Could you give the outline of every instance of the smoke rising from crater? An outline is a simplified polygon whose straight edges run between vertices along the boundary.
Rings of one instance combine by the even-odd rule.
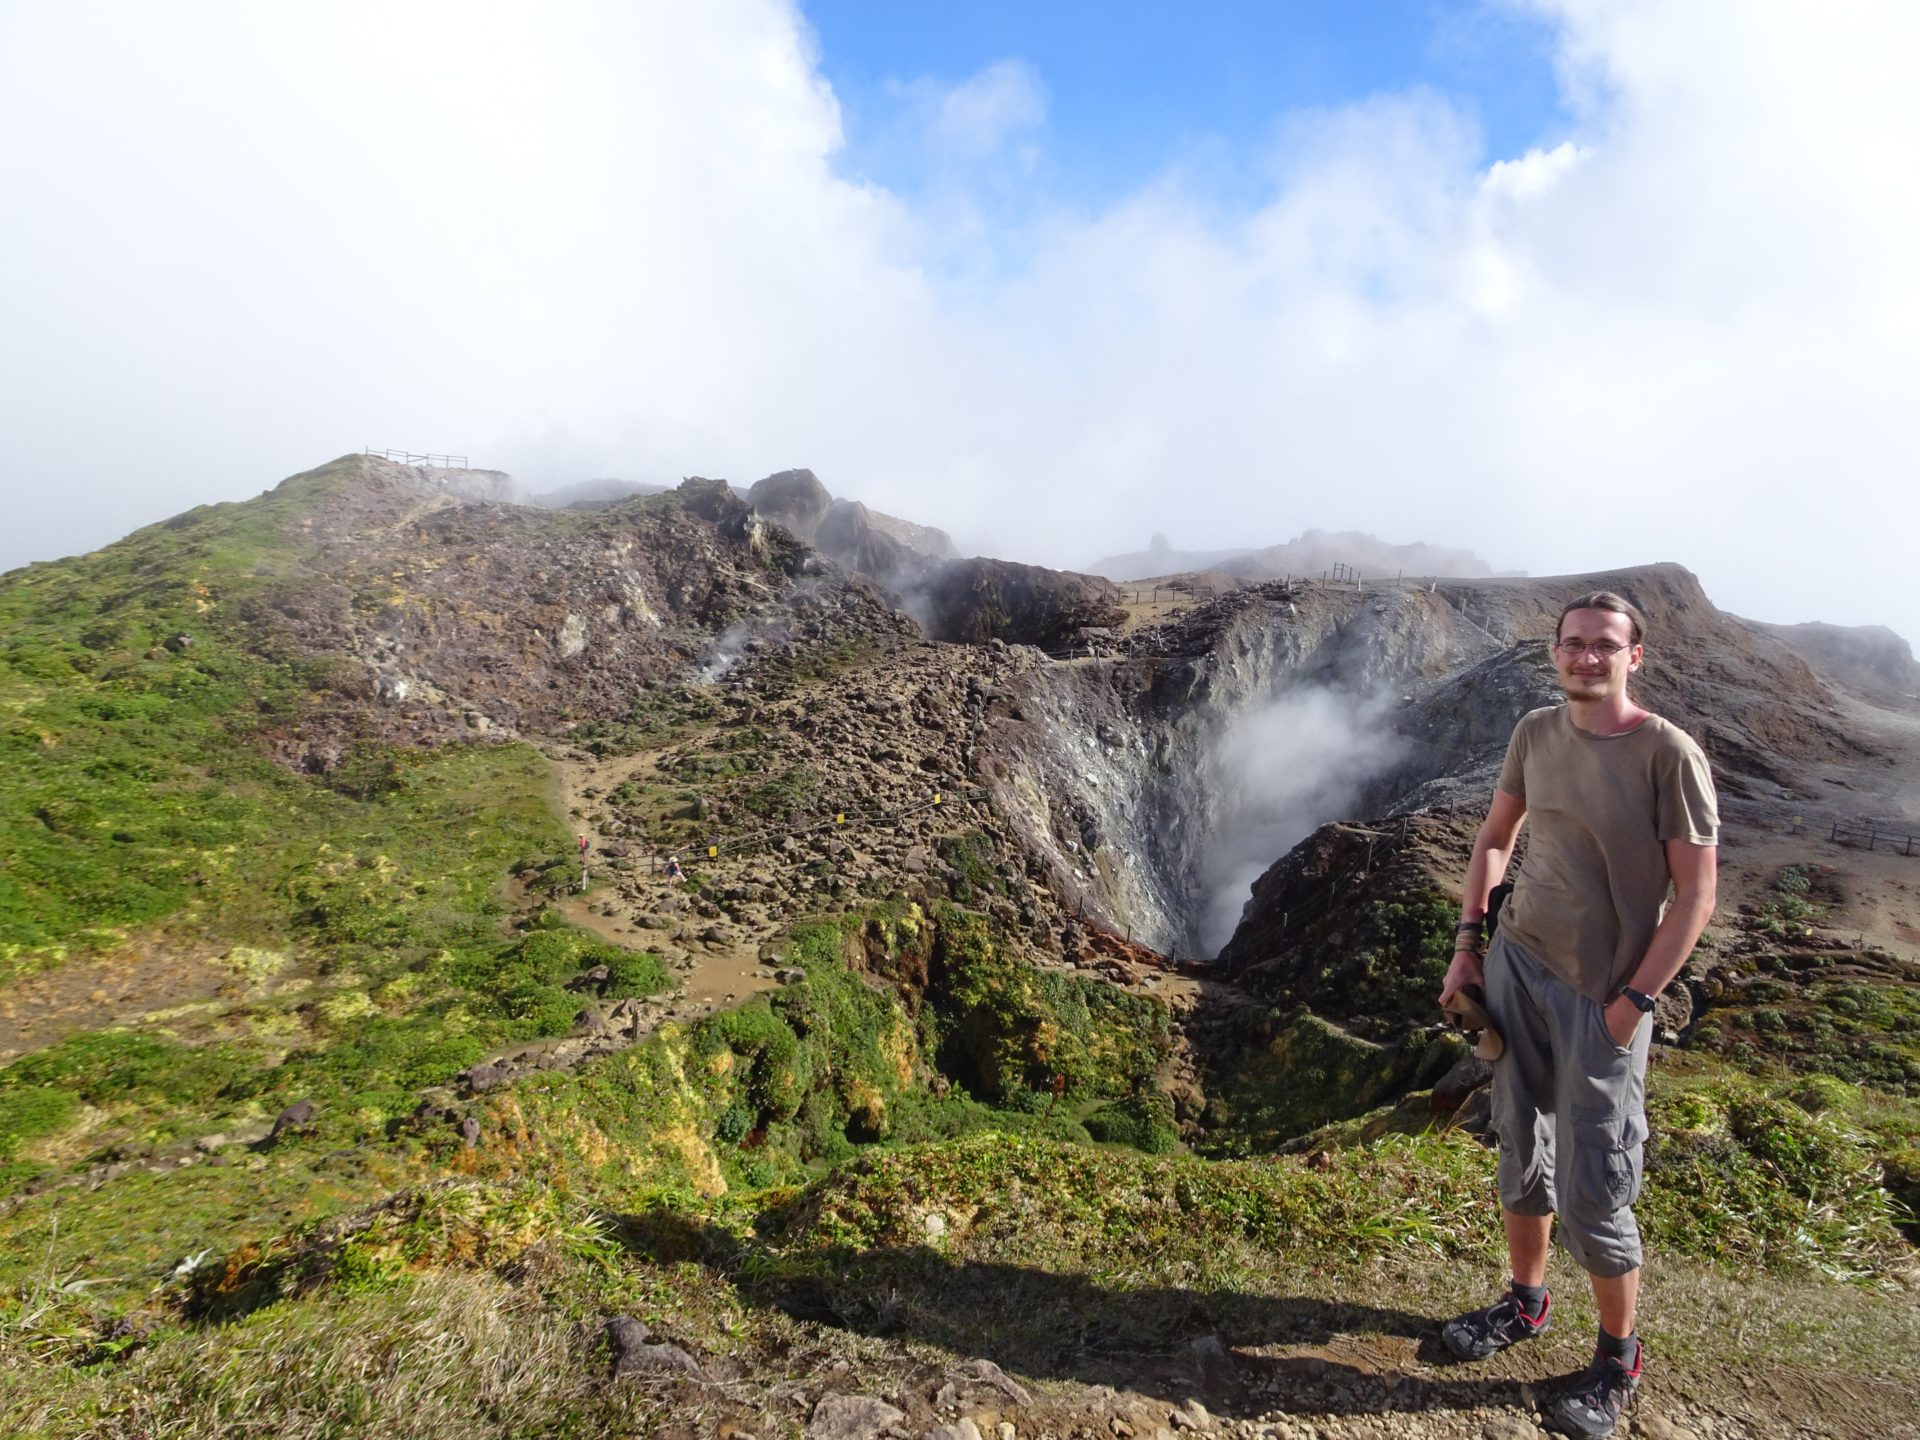
[[[1386,697],[1361,697],[1325,688],[1294,689],[1233,721],[1206,762],[1206,782],[1216,801],[1214,828],[1201,859],[1198,875],[1206,896],[1200,938],[1203,954],[1214,955],[1231,937],[1257,877],[1320,824],[1347,816],[1363,786],[1402,757],[1404,745],[1386,729]]]

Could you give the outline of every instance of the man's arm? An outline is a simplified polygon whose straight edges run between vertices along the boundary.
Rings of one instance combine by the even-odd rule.
[[[1526,810],[1525,800],[1497,787],[1489,811],[1477,835],[1464,884],[1462,921],[1478,921],[1485,915],[1489,895],[1505,875]],[[1458,942],[1443,984],[1440,1003],[1445,1004],[1462,986],[1483,984],[1484,976],[1478,948],[1457,937]]]
[[[1717,884],[1717,848],[1681,840],[1669,840],[1664,847],[1676,894],[1628,985],[1655,997],[1674,979],[1690,955],[1715,908]],[[1618,1045],[1629,1044],[1643,1016],[1636,1005],[1622,994],[1611,1001],[1605,1012],[1608,1031]]]

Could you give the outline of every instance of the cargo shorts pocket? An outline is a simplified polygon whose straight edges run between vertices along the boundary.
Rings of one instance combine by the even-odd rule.
[[[1644,1115],[1636,1112],[1622,1113],[1610,1108],[1574,1109],[1573,1113],[1571,1195],[1562,1202],[1591,1222],[1632,1205],[1639,1196],[1643,1174],[1644,1143],[1648,1133]]]
[[[1614,1040],[1607,1026],[1605,1016],[1605,1006],[1582,997],[1589,1011],[1597,1042],[1602,1048],[1599,1054],[1603,1056],[1610,1055],[1617,1059],[1629,1056],[1632,1052],[1632,1043],[1623,1046]],[[1642,1024],[1648,1023],[1643,1017]]]

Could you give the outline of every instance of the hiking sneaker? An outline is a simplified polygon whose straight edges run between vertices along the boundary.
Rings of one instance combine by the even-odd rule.
[[[1551,1294],[1544,1297],[1538,1315],[1528,1316],[1516,1295],[1509,1291],[1493,1305],[1461,1315],[1445,1323],[1441,1330],[1441,1342],[1453,1356],[1462,1360],[1483,1360],[1518,1341],[1539,1335],[1550,1327]]]
[[[1621,1360],[1597,1351],[1591,1364],[1553,1405],[1552,1419],[1568,1433],[1589,1440],[1598,1440],[1612,1434],[1621,1417],[1631,1405],[1641,1376],[1644,1349],[1636,1339],[1631,1369]]]

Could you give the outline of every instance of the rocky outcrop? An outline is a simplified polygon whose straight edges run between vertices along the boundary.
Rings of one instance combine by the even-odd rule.
[[[1920,668],[1907,641],[1884,626],[1842,626],[1814,622],[1800,625],[1755,625],[1756,629],[1776,637],[1820,675],[1874,699],[1904,701],[1920,700]]]
[[[833,498],[811,470],[795,469],[769,476],[752,486],[747,498],[757,512],[792,535],[811,544],[845,568],[865,576],[896,592],[915,588],[938,563],[954,557],[952,543],[942,531],[871,511],[864,503]]]
[[[1338,821],[1323,826],[1279,859],[1255,882],[1242,921],[1218,957],[1225,970],[1275,1006],[1305,1006],[1376,1042],[1397,1038],[1410,1025],[1432,1023],[1440,977],[1448,964],[1464,866],[1480,816],[1471,810],[1409,815],[1377,826]]]
[[[765,520],[722,481],[692,478],[673,491],[587,512],[559,512],[425,495],[397,465],[343,462],[282,486],[289,528],[318,542],[299,573],[242,602],[240,618],[268,643],[331,662],[327,680],[305,711],[266,733],[277,751],[299,767],[326,773],[361,739],[416,742],[555,730],[623,714],[637,691],[693,672],[752,632],[773,637],[797,653],[913,632],[873,586],[835,567]]]
[[[950,562],[934,575],[924,590],[928,632],[934,639],[978,643],[992,639],[1050,649],[1065,648],[1080,639],[1083,630],[1109,628],[1123,624],[1127,618],[1114,585],[1100,578],[1005,561],[977,558]]]
[[[810,541],[832,507],[834,499],[810,469],[797,469],[775,473],[755,483],[748,492],[748,501],[761,515],[801,539]]]

